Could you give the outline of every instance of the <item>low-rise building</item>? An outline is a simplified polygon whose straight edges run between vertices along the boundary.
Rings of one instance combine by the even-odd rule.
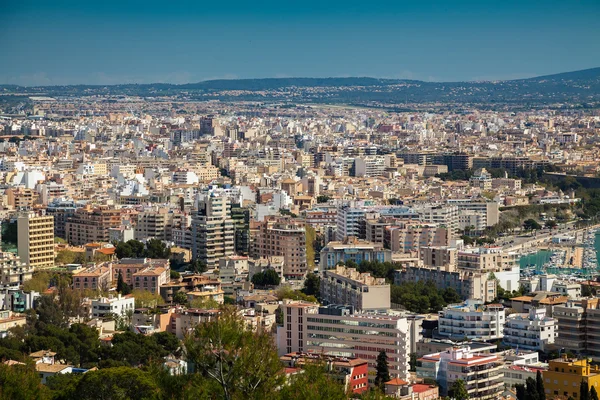
[[[122,296],[120,294],[116,297],[102,297],[92,300],[91,315],[92,318],[100,318],[111,315],[115,315],[119,317],[126,317],[133,314],[135,306],[135,299],[132,295]]]
[[[592,366],[590,362],[586,359],[574,359],[565,357],[549,361],[548,369],[542,373],[546,398],[557,398],[560,396],[566,398],[571,397],[575,399],[579,399],[581,382],[587,383],[589,391],[593,386],[598,392],[600,389],[600,369],[596,366]]]
[[[342,241],[333,241],[328,243],[320,252],[320,267],[322,270],[331,269],[340,263],[344,263],[348,261],[352,261],[359,265],[363,261],[371,261],[388,262],[392,260],[392,250],[384,249],[382,243],[375,243],[359,240],[353,236]]]
[[[353,306],[357,311],[368,310],[384,310],[389,309],[391,305],[390,296],[390,285],[386,283],[384,278],[376,278],[371,276],[370,273],[360,273],[354,268],[349,268],[338,266],[335,269],[322,271],[320,287],[321,296],[323,304],[343,304]]]

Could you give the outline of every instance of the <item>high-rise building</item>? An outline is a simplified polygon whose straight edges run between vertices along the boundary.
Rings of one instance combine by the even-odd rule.
[[[192,257],[204,263],[210,268],[218,267],[219,259],[225,257],[234,255],[235,237],[234,221],[231,217],[231,208],[229,200],[226,196],[221,196],[209,195],[199,200],[198,205],[198,210],[194,215],[192,221]]]
[[[253,246],[253,256],[260,257],[283,256],[284,260],[284,268],[283,275],[288,279],[302,279],[305,275],[307,270],[306,249],[306,235],[304,222],[285,217],[268,216],[259,225],[258,229],[254,231]]]
[[[54,266],[54,260],[55,256],[54,249],[54,217],[45,215],[38,214],[34,212],[26,212],[18,215],[17,222],[18,246],[18,253],[21,261],[29,267],[38,268],[50,268]]]

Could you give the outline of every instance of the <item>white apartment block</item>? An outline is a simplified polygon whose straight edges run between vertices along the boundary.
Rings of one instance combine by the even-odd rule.
[[[336,240],[341,241],[350,236],[358,237],[360,229],[360,222],[367,212],[365,210],[348,206],[343,206],[337,210],[337,221]]]
[[[451,339],[471,339],[490,340],[501,339],[503,335],[505,320],[505,312],[502,305],[498,304],[491,304],[485,305],[479,300],[471,299],[462,304],[449,305],[438,313],[439,318],[438,333]]]
[[[92,318],[101,318],[108,315],[116,315],[120,317],[126,317],[129,310],[132,316],[135,308],[135,298],[132,296],[121,296],[120,294],[116,297],[102,297],[98,299],[92,300],[91,315]]]
[[[356,311],[379,310],[386,310],[391,307],[390,292],[390,285],[385,283],[385,279],[372,277],[369,273],[360,273],[354,268],[348,268],[341,266],[336,266],[335,269],[322,271],[321,282],[321,296],[324,304],[345,305],[353,306]]]
[[[344,357],[358,357],[368,361],[369,371],[374,375],[376,368],[376,359],[380,351],[384,350],[388,357],[390,374],[392,378],[408,379],[409,375],[410,343],[410,331],[409,322],[405,316],[375,313],[353,313],[350,307],[341,306],[319,307],[313,304],[301,303],[289,303],[281,305],[284,317],[284,326],[277,329],[277,343],[280,355],[298,351],[310,351]]]
[[[504,342],[514,348],[539,351],[546,351],[549,345],[553,345],[558,334],[555,328],[556,324],[556,320],[546,315],[546,309],[542,308],[536,309],[532,307],[528,313],[517,313],[509,315],[506,319],[504,330]]]
[[[429,378],[437,381],[440,387],[440,395],[444,396],[448,395],[448,390],[456,380],[462,380],[465,384],[470,399],[486,400],[499,398],[504,386],[502,369],[504,365],[499,358],[492,354],[474,354],[469,347],[453,347],[444,352],[426,355],[421,358],[417,366],[417,377],[421,379]]]

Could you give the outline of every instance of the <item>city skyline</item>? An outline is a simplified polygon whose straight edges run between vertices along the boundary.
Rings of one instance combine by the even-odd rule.
[[[340,2],[288,4],[264,1],[257,4],[233,3],[224,4],[181,2],[166,8],[159,2],[124,2],[81,3],[72,1],[44,2],[32,0],[19,2],[8,2],[2,6],[4,18],[0,33],[0,45],[9,61],[0,65],[0,84],[39,85],[149,83],[188,83],[212,79],[368,76],[378,78],[399,78],[429,81],[467,81],[517,79],[584,69],[600,66],[600,46],[595,39],[600,35],[600,29],[594,20],[600,10],[600,4],[591,1],[567,2],[561,1],[520,3],[516,2],[431,2],[427,4],[412,2],[378,2],[367,5],[355,1]]]

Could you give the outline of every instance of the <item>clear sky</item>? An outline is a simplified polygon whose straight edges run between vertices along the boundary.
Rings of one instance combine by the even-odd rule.
[[[437,0],[391,1],[319,0],[264,0],[218,1],[182,0],[0,0],[0,82],[27,85],[143,83],[159,82],[182,83],[221,78],[368,76],[443,81],[521,78],[600,66],[600,0]]]

